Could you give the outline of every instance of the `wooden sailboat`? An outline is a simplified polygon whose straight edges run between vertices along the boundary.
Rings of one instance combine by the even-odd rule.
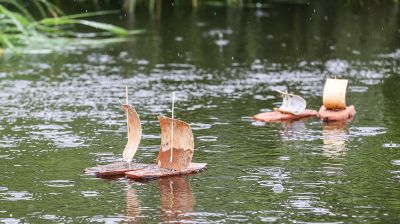
[[[199,172],[206,169],[206,163],[191,163],[194,151],[194,139],[192,131],[189,124],[183,121],[174,118],[174,94],[173,92],[172,103],[172,118],[161,116],[158,117],[161,129],[161,141],[159,153],[157,159],[157,163],[144,169],[126,172],[126,177],[132,179],[144,179],[180,175],[185,175]]]
[[[344,79],[339,79],[333,78],[335,79],[328,78],[325,83],[323,95],[323,104],[319,111],[319,115],[320,119],[327,122],[334,121],[341,121],[345,120],[352,119],[356,113],[354,105],[346,106],[346,92],[348,80]]]
[[[127,117],[128,137],[128,141],[123,152],[123,161],[95,167],[87,168],[83,170],[86,173],[93,173],[100,177],[112,178],[114,177],[125,176],[128,178],[137,180],[189,174],[200,172],[206,169],[206,163],[191,163],[194,150],[194,140],[192,131],[189,124],[173,118],[169,118],[161,116],[159,118],[162,133],[160,151],[157,160],[157,164],[151,164],[133,163],[132,160],[138,148],[141,139],[142,131],[139,117],[134,107],[129,105],[128,101],[121,106],[126,113]]]
[[[141,139],[142,133],[141,122],[137,113],[134,107],[128,103],[128,90],[126,86],[126,103],[121,105],[121,108],[125,111],[127,120],[127,132],[128,140],[126,145],[123,151],[122,159],[123,161],[101,166],[83,169],[85,173],[94,173],[98,176],[107,177],[120,176],[125,174],[125,172],[144,168],[147,165],[138,163],[132,163],[133,158],[138,149]]]
[[[253,119],[256,120],[267,122],[285,121],[290,120],[296,120],[304,118],[313,116],[317,116],[317,111],[313,110],[306,109],[306,101],[300,96],[276,90],[282,97],[282,105],[278,108],[274,108],[274,111],[261,113],[254,116],[253,115]]]

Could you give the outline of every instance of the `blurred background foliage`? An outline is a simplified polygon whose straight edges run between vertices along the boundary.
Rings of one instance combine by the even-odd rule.
[[[14,52],[37,53],[41,51],[46,52],[50,49],[56,49],[79,46],[124,41],[126,36],[140,33],[144,30],[135,30],[128,24],[123,24],[120,20],[132,21],[136,14],[145,12],[155,19],[161,18],[161,13],[167,5],[183,12],[188,11],[194,11],[199,7],[224,7],[245,10],[251,8],[268,8],[275,3],[295,5],[310,5],[310,0],[272,0],[268,1],[252,0],[192,0],[188,1],[160,0],[88,0],[63,1],[57,0],[37,0],[33,1],[13,0],[0,0],[0,53],[5,49],[10,49]],[[393,8],[398,8],[397,0],[388,1],[374,0],[349,0],[343,2],[343,6],[355,10],[365,7],[369,8],[386,4],[391,4]],[[325,5],[329,6],[332,2],[326,0]],[[110,20],[111,14],[116,18]],[[130,27],[130,30],[122,27]],[[120,25],[111,24],[115,22]]]

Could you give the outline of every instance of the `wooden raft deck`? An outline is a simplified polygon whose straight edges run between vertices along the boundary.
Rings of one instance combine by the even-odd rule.
[[[171,170],[163,168],[158,167],[158,165],[154,164],[131,163],[129,164],[125,162],[115,162],[115,163],[93,167],[87,168],[83,170],[84,173],[97,175],[95,176],[105,178],[120,177],[125,176],[130,179],[137,180],[153,179],[172,176],[194,174],[206,170],[206,163],[191,163],[187,169],[180,171]]]
[[[277,122],[284,121],[297,120],[309,117],[318,116],[318,112],[314,110],[312,110],[306,109],[304,112],[298,115],[283,113],[276,111],[267,112],[261,113],[258,114],[253,116],[253,119],[258,121],[271,122]]]
[[[158,167],[158,165],[154,164],[149,165],[145,168],[131,171],[125,173],[126,177],[130,179],[137,180],[152,179],[166,177],[181,175],[185,175],[194,174],[205,170],[207,164],[205,163],[190,163],[187,169],[181,171],[177,171]]]

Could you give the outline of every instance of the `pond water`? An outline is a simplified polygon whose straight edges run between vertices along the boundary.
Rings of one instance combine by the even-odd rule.
[[[97,222],[101,223],[132,222],[254,223],[261,222],[292,223],[347,223],[351,222],[394,223],[400,220],[400,56],[400,15],[398,6],[366,4],[359,6],[322,1],[303,4],[298,0],[296,4],[285,2],[246,6],[241,9],[205,4],[196,9],[182,9],[166,4],[154,14],[140,11],[134,17],[118,19],[123,26],[147,30],[145,34],[135,36],[122,43],[45,54],[3,57],[0,62],[0,168],[0,222],[10,223],[27,222],[33,223],[52,222]],[[124,179],[105,180],[81,173],[82,168],[119,161],[126,142],[126,118],[119,106],[124,100],[125,85],[129,85],[129,100],[136,108],[142,121],[143,137],[135,162],[153,163],[159,150],[160,132],[157,115],[170,115],[171,92],[176,91],[175,117],[191,123],[195,138],[194,162],[208,162],[208,170],[200,174],[138,183]],[[308,108],[317,109],[321,106],[324,80],[333,76],[349,79],[347,103],[356,105],[357,115],[351,123],[342,125],[326,125],[315,119],[284,123],[266,123],[252,121],[251,116],[278,106],[280,99],[273,89],[286,90],[302,95],[308,101]]]

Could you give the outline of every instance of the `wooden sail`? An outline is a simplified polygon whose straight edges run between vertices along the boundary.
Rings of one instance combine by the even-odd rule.
[[[194,139],[192,131],[189,124],[185,122],[181,121],[177,119],[173,119],[162,116],[158,117],[160,123],[161,131],[161,141],[160,150],[157,159],[157,163],[159,167],[164,168],[170,169],[178,171],[182,171],[188,168],[191,162],[194,151]]]
[[[280,93],[283,99],[282,105],[278,108],[275,108],[275,110],[283,113],[287,113],[295,115],[298,115],[304,112],[306,108],[306,101],[301,97],[297,95],[286,93],[288,92],[284,92],[276,90],[279,94]]]
[[[323,94],[323,104],[327,110],[341,110],[346,108],[346,100],[345,102],[346,91],[348,80],[344,79],[334,79],[328,78],[326,81]]]
[[[123,152],[123,160],[126,162],[131,162],[138,148],[139,144],[141,140],[142,131],[141,124],[139,117],[134,107],[128,104],[124,104],[121,106],[127,115],[128,141]]]

